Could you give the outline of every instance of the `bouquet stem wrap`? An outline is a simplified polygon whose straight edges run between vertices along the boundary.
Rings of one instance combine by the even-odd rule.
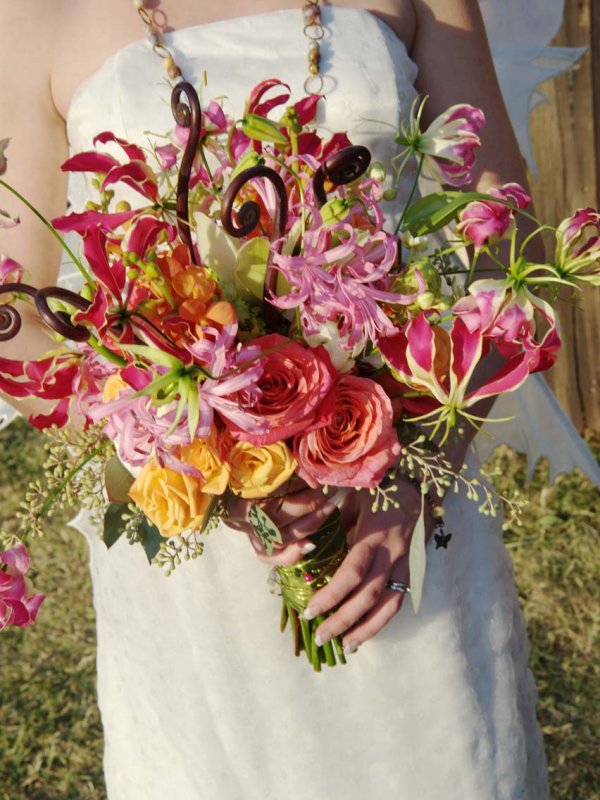
[[[327,584],[344,559],[348,551],[346,535],[342,525],[340,512],[336,509],[336,510],[310,539],[317,547],[309,556],[292,566],[279,566],[275,568],[276,576],[281,592],[282,606],[281,629],[283,633],[289,620],[292,629],[295,655],[299,656],[301,651],[305,651],[308,661],[316,671],[321,671],[321,666],[324,662],[329,666],[346,663],[341,638],[337,637],[319,647],[315,641],[315,631],[326,617],[322,615],[307,621],[303,614],[310,600],[318,590]]]

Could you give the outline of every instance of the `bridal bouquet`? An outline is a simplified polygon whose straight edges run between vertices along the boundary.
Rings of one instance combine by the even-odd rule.
[[[24,281],[24,268],[7,258],[0,260],[0,339],[9,340],[21,326],[17,300],[31,302],[54,334],[52,349],[37,362],[0,358],[0,390],[16,397],[37,397],[54,402],[50,412],[30,420],[50,433],[47,485],[32,485],[21,516],[22,537],[39,532],[52,504],[77,499],[100,513],[104,540],[109,547],[122,535],[143,546],[149,559],[170,569],[202,552],[206,531],[227,513],[228,496],[235,495],[252,501],[248,517],[269,553],[283,539],[260,501],[285,496],[298,481],[328,491],[370,490],[374,509],[395,504],[396,481],[404,477],[420,483],[424,502],[463,482],[483,513],[494,513],[494,500],[479,480],[452,471],[442,447],[466,425],[481,422],[472,409],[479,400],[518,388],[530,373],[552,366],[560,343],[552,302],[558,287],[600,283],[600,216],[591,209],[580,210],[554,230],[556,249],[552,264],[530,263],[517,238],[516,215],[525,213],[531,198],[515,183],[482,194],[453,188],[414,199],[421,174],[455,188],[470,182],[483,114],[471,106],[455,106],[422,131],[420,102],[397,133],[398,154],[389,172],[340,132],[325,140],[313,126],[320,97],[313,94],[291,105],[287,86],[271,79],[252,90],[241,120],[234,120],[216,100],[203,107],[190,84],[180,83],[172,95],[176,126],[169,136],[146,149],[105,132],[95,137],[93,150],[71,156],[62,169],[90,174],[95,193],[84,210],[54,220],[50,226],[83,276],[80,294],[59,287],[35,288]],[[312,634],[322,619],[306,620],[302,614],[312,594],[328,581],[347,553],[346,538],[337,513],[311,538],[317,549],[293,567],[276,567],[274,579],[283,600],[283,623],[290,619],[297,653],[304,649],[313,668],[345,661],[339,640],[318,647]],[[0,627],[31,624],[43,598],[24,583],[28,557],[23,542],[6,535],[0,559]],[[411,598],[418,609],[425,567],[425,528],[422,514],[411,541]],[[412,174],[412,190],[399,206],[395,231],[386,227],[385,209],[406,170]],[[475,369],[491,353],[503,363],[497,374],[482,384],[474,380]],[[482,254],[500,276],[472,279]],[[81,256],[72,251],[61,238],[66,231],[81,235]],[[508,263],[500,259],[499,242],[510,240]],[[6,170],[6,141],[0,145],[0,171]],[[445,548],[450,535],[438,534],[435,543]],[[2,212],[4,227],[18,222]],[[436,525],[442,527],[442,509],[436,510]]]

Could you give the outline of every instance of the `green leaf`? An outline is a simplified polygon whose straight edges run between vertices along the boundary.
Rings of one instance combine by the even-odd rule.
[[[173,368],[181,368],[184,366],[182,361],[176,357],[157,348],[145,345],[120,345],[120,348],[125,351],[145,358],[151,362],[163,366]]]
[[[140,539],[150,564],[160,549],[161,545],[164,540],[156,526],[145,517],[139,528]]]
[[[413,203],[406,212],[402,226],[414,235],[425,235],[441,229],[449,223],[471,202],[483,200],[497,202],[514,208],[512,203],[500,199],[484,193],[474,192],[447,191],[429,194]]]
[[[108,507],[104,519],[102,539],[108,548],[112,547],[115,543],[125,531],[126,523],[124,516],[128,511],[128,502],[111,502]]]
[[[264,165],[264,157],[254,151],[251,151],[243,156],[232,171],[229,177],[230,182],[234,180],[238,175],[246,170],[254,167]]]
[[[117,456],[113,456],[107,463],[105,467],[105,485],[107,494],[109,501],[126,503],[130,502],[129,497],[129,490],[134,481],[134,478],[121,462]]]
[[[424,496],[422,496],[421,505],[421,511],[414,529],[410,545],[409,556],[410,586],[410,595],[415,613],[418,613],[421,604],[426,567],[425,525],[424,518],[425,511],[424,502]]]
[[[254,140],[272,142],[278,146],[289,147],[289,140],[281,130],[278,124],[261,116],[253,114],[246,114],[242,121],[242,129],[247,136]]]
[[[194,439],[200,418],[200,399],[198,390],[198,386],[194,380],[188,382],[187,401],[188,425],[188,429],[191,439]]]

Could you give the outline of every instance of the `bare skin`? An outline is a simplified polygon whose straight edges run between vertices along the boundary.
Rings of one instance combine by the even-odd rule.
[[[11,136],[8,179],[49,218],[64,213],[66,180],[58,168],[68,153],[64,122],[74,90],[115,50],[144,36],[143,26],[130,2],[115,0],[68,2],[64,0],[0,0],[0,28],[6,35],[0,53],[0,74],[15,78],[0,80],[0,137]],[[430,97],[427,114],[431,118],[454,103],[467,102],[483,108],[487,119],[473,187],[481,190],[513,180],[527,186],[522,162],[497,84],[477,0],[374,0],[367,5],[356,0],[345,0],[341,5],[367,8],[385,20],[406,45],[419,67],[418,90]],[[370,513],[370,496],[355,492],[343,507],[346,525],[354,528],[351,552],[330,583],[317,594],[310,605],[315,614],[340,606],[318,629],[323,641],[340,634],[351,651],[376,634],[399,611],[404,596],[384,587],[388,580],[408,581],[407,552],[421,502],[415,490],[408,483],[401,488],[402,510],[374,515]],[[55,241],[4,192],[0,192],[0,206],[22,217],[22,226],[0,236],[0,250],[29,267],[33,283],[44,286],[55,282],[60,258]],[[254,537],[250,538],[260,558],[267,562],[294,563],[310,543],[309,532],[316,530],[334,507],[323,504],[323,494],[308,490],[290,497],[273,512],[281,525],[286,546],[269,560]],[[217,7],[191,0],[155,0],[168,16],[168,26],[176,29],[223,19],[301,6],[301,0],[224,0]],[[30,317],[15,345],[0,345],[0,355],[34,358],[48,349],[48,338]],[[245,520],[247,505],[239,503],[232,507],[232,522],[249,533]],[[468,445],[466,440],[451,453],[455,465],[461,465]],[[475,412],[485,416],[491,404]]]

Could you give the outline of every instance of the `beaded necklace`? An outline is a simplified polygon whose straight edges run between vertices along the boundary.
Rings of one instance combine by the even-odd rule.
[[[305,36],[309,39],[308,56],[308,76],[305,81],[304,86],[306,93],[320,93],[323,88],[323,79],[320,73],[321,52],[320,41],[324,36],[325,32],[322,24],[321,15],[320,0],[306,0],[302,9]],[[172,53],[166,46],[164,42],[164,14],[155,10],[149,10],[146,6],[148,0],[133,0],[133,4],[146,28],[146,36],[154,51],[162,60],[169,79],[174,82],[182,79],[182,70],[177,64]]]

